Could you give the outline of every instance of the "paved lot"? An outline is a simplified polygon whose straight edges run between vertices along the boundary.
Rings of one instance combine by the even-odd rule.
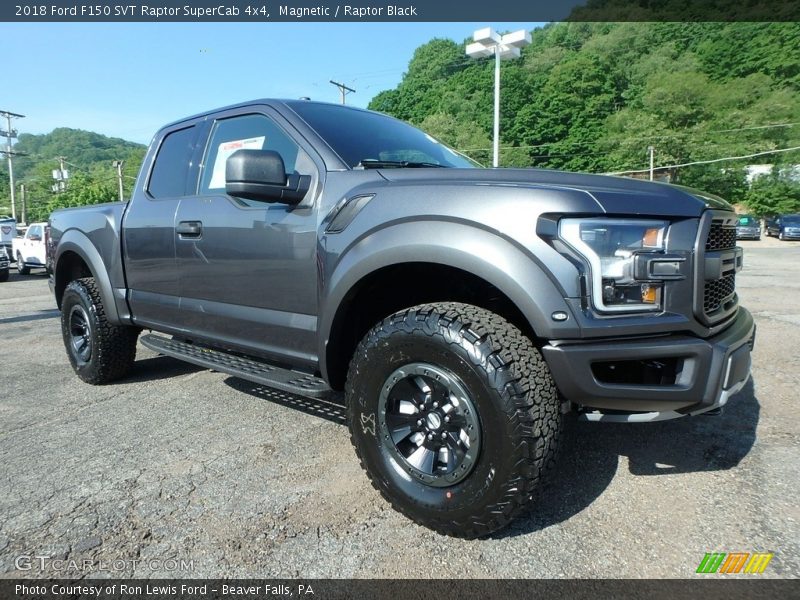
[[[96,574],[150,576],[174,574],[171,559],[187,561],[185,576],[332,577],[689,577],[706,551],[771,551],[776,554],[765,576],[800,577],[800,459],[797,412],[800,341],[800,243],[744,242],[746,267],[738,282],[742,301],[756,316],[758,327],[753,380],[721,415],[646,425],[576,424],[569,432],[559,475],[532,513],[492,540],[464,541],[443,537],[413,524],[390,509],[365,480],[350,445],[341,407],[283,394],[156,355],[141,347],[135,373],[122,383],[98,388],[83,384],[71,373],[61,341],[59,323],[44,275],[17,276],[0,288],[0,577],[59,575],[83,577],[83,570],[55,571],[51,561],[33,562],[31,571],[17,571],[20,556],[46,555],[55,559],[88,560],[112,570]]]

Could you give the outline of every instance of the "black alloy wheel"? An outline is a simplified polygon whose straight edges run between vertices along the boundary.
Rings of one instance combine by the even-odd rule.
[[[383,384],[378,404],[378,423],[386,447],[400,465],[422,482],[435,487],[444,487],[458,483],[471,472],[480,453],[481,427],[477,412],[464,385],[456,375],[447,370],[428,363],[411,363],[394,371]]]

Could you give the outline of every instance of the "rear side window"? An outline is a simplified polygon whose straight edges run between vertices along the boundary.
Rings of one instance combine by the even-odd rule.
[[[181,196],[185,195],[187,178],[192,154],[195,131],[194,126],[169,133],[161,143],[150,177],[147,190],[155,198],[164,198]]]

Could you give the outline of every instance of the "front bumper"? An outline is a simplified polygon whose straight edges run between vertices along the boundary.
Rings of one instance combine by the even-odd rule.
[[[750,228],[752,229],[737,229],[736,236],[736,240],[756,240],[760,239],[761,235],[760,229]]]
[[[579,406],[587,420],[620,421],[655,421],[703,413],[723,406],[749,380],[751,361],[750,354],[755,338],[755,325],[751,314],[741,306],[732,324],[716,336],[706,339],[685,335],[671,335],[641,339],[611,340],[590,343],[552,342],[541,349],[560,392],[571,403]],[[664,383],[616,383],[604,379],[602,366],[612,365],[620,370],[646,363],[675,365],[674,372]]]
[[[800,239],[800,230],[784,230],[783,232],[783,236],[785,240],[796,240]]]

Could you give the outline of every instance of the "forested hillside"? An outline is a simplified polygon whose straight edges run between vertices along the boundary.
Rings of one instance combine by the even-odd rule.
[[[14,158],[14,172],[17,195],[17,214],[21,216],[21,203],[20,184],[25,184],[25,194],[28,222],[45,219],[52,209],[62,206],[76,206],[118,200],[118,182],[117,171],[111,164],[116,160],[124,160],[123,177],[124,189],[127,195],[131,188],[145,152],[145,146],[117,138],[113,138],[92,132],[67,128],[57,128],[48,134],[36,135],[21,133],[14,147],[15,152],[26,154]],[[10,214],[7,166],[4,161],[0,166],[0,214]],[[59,156],[64,159],[64,167],[69,173],[69,184],[64,192],[53,194],[52,187],[55,182],[51,171],[60,168]]]
[[[645,169],[649,164],[648,147],[654,146],[656,167],[769,152],[800,145],[800,23],[558,23],[533,31],[533,44],[523,50],[523,58],[502,63],[501,166],[535,166],[595,172],[615,172]],[[417,49],[399,86],[375,96],[369,107],[411,122],[487,165],[491,162],[493,58],[474,61],[464,55],[464,44],[437,38]],[[752,163],[800,164],[800,152],[794,151],[670,170],[673,181],[702,186],[738,202],[748,199],[743,167]],[[795,199],[777,211],[800,209],[800,192],[788,182]],[[783,186],[788,170],[774,178]]]

